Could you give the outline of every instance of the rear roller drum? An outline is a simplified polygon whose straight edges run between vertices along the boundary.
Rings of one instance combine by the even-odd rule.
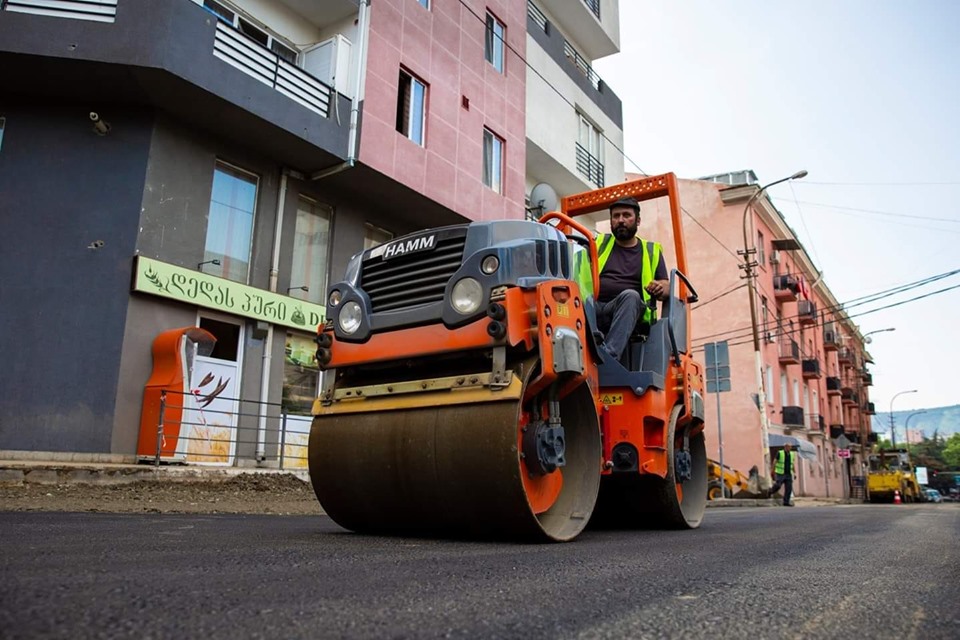
[[[677,421],[683,407],[678,405],[671,412],[667,436],[667,473],[665,478],[641,474],[615,474],[604,477],[592,525],[600,527],[619,528],[653,527],[675,529],[690,529],[699,527],[706,508],[708,476],[704,434],[702,430],[685,442],[684,432],[677,433]]]

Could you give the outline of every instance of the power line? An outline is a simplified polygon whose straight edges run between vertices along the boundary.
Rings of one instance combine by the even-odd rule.
[[[944,218],[928,216],[913,215],[891,212],[868,209],[850,207],[828,204],[803,201],[793,201],[797,204],[804,204],[810,206],[829,208],[838,210],[851,211],[903,218],[944,222],[960,224],[960,219],[954,218]],[[775,199],[788,202],[788,200],[780,198]]]
[[[960,182],[867,182],[832,182],[804,180],[804,184],[811,185],[851,186],[874,186],[889,187],[912,186],[960,186]]]

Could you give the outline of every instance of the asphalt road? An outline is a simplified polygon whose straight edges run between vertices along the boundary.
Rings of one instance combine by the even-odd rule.
[[[121,638],[654,638],[915,638],[927,640],[960,638],[960,504],[711,509],[703,526],[697,531],[587,532],[572,544],[526,545],[370,537],[346,533],[324,516],[181,515],[123,515],[63,513],[0,513],[0,637]]]

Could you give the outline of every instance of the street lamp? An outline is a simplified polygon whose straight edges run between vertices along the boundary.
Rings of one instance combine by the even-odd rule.
[[[899,392],[892,397],[890,403],[890,414],[891,436],[891,443],[894,448],[896,447],[895,426],[894,422],[893,409],[893,404],[895,399],[901,395],[912,393],[916,393],[918,390],[908,390]]]
[[[896,327],[891,327],[883,329],[871,331],[863,335],[863,341],[866,345],[872,343],[872,339],[869,339],[869,336],[876,333],[896,331]]]
[[[756,383],[758,391],[758,406],[760,413],[762,450],[764,469],[764,478],[770,479],[769,438],[769,419],[766,412],[766,400],[764,391],[761,353],[756,305],[756,273],[753,267],[758,265],[750,258],[758,252],[754,243],[751,249],[747,223],[751,205],[770,187],[788,181],[805,177],[808,171],[801,170],[788,177],[769,183],[758,190],[749,198],[744,208],[743,217],[743,227],[744,247],[743,251],[738,253],[744,257],[744,264],[740,266],[744,270],[748,288],[751,317],[753,344],[755,355],[755,367]]]

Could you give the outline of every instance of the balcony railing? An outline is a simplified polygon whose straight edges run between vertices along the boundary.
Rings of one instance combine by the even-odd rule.
[[[876,413],[875,408],[875,403],[871,402],[865,402],[862,408],[863,412],[868,415],[873,415]]]
[[[825,429],[825,422],[823,416],[816,414],[810,414],[808,417],[808,430],[822,433]]]
[[[292,99],[300,104],[324,117],[328,117],[331,89],[325,84],[310,74],[285,60],[275,53],[231,26],[217,21],[213,55],[225,62]]]
[[[564,40],[564,54],[587,79],[594,88],[600,90],[601,78],[593,69],[586,59],[575,49],[569,41]]]
[[[852,350],[848,347],[841,347],[838,352],[838,361],[842,364],[851,364],[854,360],[854,355]]]
[[[809,300],[800,300],[798,304],[797,312],[799,324],[804,325],[815,324],[817,320],[817,313],[816,304]]]
[[[847,389],[843,389],[841,395],[843,405],[854,406],[859,405],[859,399],[858,395],[851,390]]]
[[[872,374],[868,372],[864,371],[862,375],[863,386],[873,386]]]
[[[604,165],[581,145],[577,142],[576,147],[576,167],[579,172],[598,187],[604,187]]]
[[[527,16],[545,33],[547,33],[548,29],[547,25],[548,21],[545,15],[540,8],[535,5],[532,1],[528,0],[527,5]]]
[[[828,376],[826,379],[826,384],[827,394],[831,396],[836,396],[841,394],[841,381],[839,377]]]
[[[799,290],[799,281],[795,276],[789,275],[778,275],[774,277],[774,290],[776,300],[783,302],[796,301]]]
[[[781,337],[779,343],[779,362],[782,364],[800,364],[800,352],[798,344],[795,340],[785,337]]]
[[[827,351],[836,351],[841,347],[840,338],[836,331],[832,326],[824,327],[823,339],[824,343],[824,349]]]
[[[586,5],[590,10],[597,18],[599,21],[600,17],[600,0],[583,0]]]
[[[67,18],[110,23],[115,22],[118,0],[0,0],[0,7],[5,11],[53,17]]]
[[[804,413],[802,407],[792,406],[784,406],[782,410],[782,421],[784,427],[791,427],[800,428],[804,427]]]
[[[821,375],[820,361],[815,358],[809,358],[807,359],[803,359],[802,364],[802,374],[804,379],[819,379]]]

